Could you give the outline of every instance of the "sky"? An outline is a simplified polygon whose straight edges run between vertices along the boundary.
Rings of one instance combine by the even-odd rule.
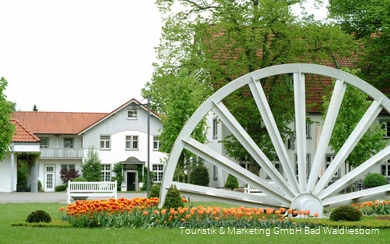
[[[92,112],[110,112],[129,100],[134,98],[142,102],[141,90],[147,81],[151,80],[153,69],[152,63],[157,61],[154,47],[158,46],[162,28],[161,15],[152,0],[5,0],[0,0],[0,78],[3,77],[9,82],[5,93],[9,101],[16,102],[16,110],[31,111],[35,103],[39,111]],[[316,16],[321,15],[322,11],[316,12]]]

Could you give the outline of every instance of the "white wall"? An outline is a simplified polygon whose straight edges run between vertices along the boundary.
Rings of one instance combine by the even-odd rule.
[[[10,155],[7,155],[2,162],[1,160],[0,163],[0,192],[11,192],[11,173],[10,175],[11,169],[11,159]]]

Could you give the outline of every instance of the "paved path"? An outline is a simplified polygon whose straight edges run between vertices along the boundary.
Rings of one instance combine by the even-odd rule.
[[[28,203],[51,202],[62,203],[66,204],[66,192],[55,192],[51,193],[45,192],[41,193],[22,192],[4,193],[0,192],[0,204],[9,203]],[[118,192],[118,198],[124,197],[129,199],[137,197],[146,197],[146,192],[123,193]],[[91,197],[87,200],[95,198]]]

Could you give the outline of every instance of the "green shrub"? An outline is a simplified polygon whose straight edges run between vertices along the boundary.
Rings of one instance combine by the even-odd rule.
[[[168,190],[166,195],[163,207],[164,208],[168,210],[172,208],[176,209],[179,207],[184,207],[184,204],[181,196],[179,191],[176,187],[175,185],[171,185]]]
[[[113,171],[114,172],[116,176],[114,177],[112,177],[112,181],[117,181],[117,190],[120,191],[121,191],[121,186],[124,179],[123,174],[123,166],[120,162],[114,164]]]
[[[43,189],[42,184],[40,180],[38,180],[38,190],[39,192],[43,192]]]
[[[74,182],[88,182],[88,180],[82,177],[78,177],[76,178],[75,178],[71,181]]]
[[[150,194],[149,198],[158,197],[159,199],[160,195],[160,185],[158,184],[154,184],[151,188]]]
[[[330,215],[329,219],[335,221],[360,221],[362,218],[362,213],[357,209],[351,206],[341,206],[332,211]]]
[[[230,174],[229,174],[224,187],[228,189],[234,190],[232,189],[237,188],[239,187],[239,184],[237,178]]]
[[[28,169],[27,162],[23,160],[19,160],[17,165],[17,192],[29,192],[30,190],[30,188],[28,186]]]
[[[27,217],[26,222],[32,223],[45,222],[47,223],[51,222],[51,218],[49,214],[42,210],[35,210],[37,211],[33,212]]]
[[[55,192],[62,192],[66,191],[67,186],[65,185],[59,185],[55,187]]]
[[[387,184],[387,180],[386,179],[382,174],[376,173],[369,173],[365,178],[363,183],[365,187],[369,187],[367,188],[381,186]]]
[[[84,164],[82,164],[82,174],[85,179],[90,182],[97,182],[101,181],[101,161],[99,157],[98,151],[93,148],[89,148]]]
[[[190,183],[193,184],[203,186],[208,186],[209,184],[209,173],[206,167],[202,165],[199,165],[195,167],[190,174]]]

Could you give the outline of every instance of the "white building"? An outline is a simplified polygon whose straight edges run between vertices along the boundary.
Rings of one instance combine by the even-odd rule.
[[[16,187],[17,152],[41,152],[40,157],[37,163],[38,167],[31,168],[30,177],[32,191],[36,191],[36,179],[41,181],[44,191],[54,191],[56,186],[65,184],[60,177],[61,168],[76,169],[81,175],[81,166],[90,148],[97,149],[102,163],[101,181],[111,181],[113,174],[112,170],[115,163],[120,163],[124,165],[124,181],[122,185],[122,190],[139,190],[139,176],[142,172],[141,168],[147,167],[147,142],[148,132],[147,127],[148,111],[146,107],[133,98],[110,113],[86,113],[64,112],[15,112],[11,117],[25,130],[24,134],[31,135],[25,141],[21,140],[20,128],[13,139],[13,152],[0,163],[0,192],[8,192],[15,191]],[[160,143],[158,138],[162,124],[157,114],[150,112],[150,167],[155,172],[153,182],[160,182],[163,174],[163,165],[162,161],[167,156],[159,151]],[[10,177],[10,171],[14,177]]]

